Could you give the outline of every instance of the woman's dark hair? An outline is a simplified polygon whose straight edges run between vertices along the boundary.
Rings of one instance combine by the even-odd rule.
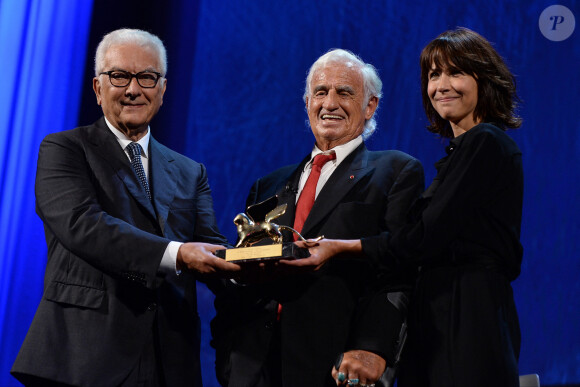
[[[428,130],[444,137],[453,138],[453,133],[447,120],[443,119],[432,106],[427,90],[428,84],[428,76],[433,64],[439,69],[461,71],[474,77],[478,86],[478,99],[473,118],[477,121],[493,123],[503,129],[520,127],[522,121],[515,111],[519,101],[516,91],[516,84],[514,76],[509,70],[502,58],[487,40],[477,33],[466,28],[459,28],[455,30],[445,31],[427,45],[423,50],[420,58],[422,99],[425,111],[430,123]]]

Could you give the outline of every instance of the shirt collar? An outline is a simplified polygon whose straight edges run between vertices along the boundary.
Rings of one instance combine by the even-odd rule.
[[[118,142],[124,151],[129,143],[134,142],[125,135],[125,134],[116,128],[108,121],[105,116],[105,120],[108,127],[113,133],[116,137]],[[141,146],[143,151],[141,155],[146,158],[148,158],[148,146],[150,139],[150,127],[148,126],[146,135],[136,142]]]
[[[311,168],[311,165],[315,156],[319,154],[326,154],[335,153],[336,159],[331,161],[337,165],[338,165],[351,153],[359,146],[363,143],[362,136],[359,136],[354,139],[344,144],[335,147],[327,151],[321,151],[315,144],[311,153],[311,157],[310,161],[306,164],[305,168]]]

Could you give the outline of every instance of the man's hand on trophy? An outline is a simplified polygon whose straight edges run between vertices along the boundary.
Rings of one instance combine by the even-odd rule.
[[[303,270],[318,271],[329,259],[347,254],[351,256],[362,254],[362,248],[360,240],[338,240],[317,238],[304,241],[298,241],[294,243],[299,247],[308,248],[311,257],[294,260],[280,260],[280,264],[305,269]]]
[[[225,248],[223,246],[204,243],[191,242],[182,244],[179,248],[177,255],[177,270],[190,270],[205,275],[216,275],[225,278],[233,278],[241,269],[239,265],[229,262],[215,256],[214,252]]]

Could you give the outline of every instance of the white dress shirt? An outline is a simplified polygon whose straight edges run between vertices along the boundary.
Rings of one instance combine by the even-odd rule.
[[[354,151],[357,147],[363,143],[362,136],[358,136],[358,137],[344,144],[335,147],[327,151],[323,152],[315,145],[311,153],[311,157],[310,161],[306,163],[302,172],[299,183],[298,190],[296,197],[296,203],[302,191],[311,172],[314,157],[319,154],[329,154],[335,152],[336,158],[325,163],[321,170],[321,174],[316,187],[315,199],[332,174],[344,159]]]
[[[160,264],[159,270],[166,273],[175,273],[179,276],[180,272],[176,267],[177,253],[179,248],[182,244],[181,242],[171,241],[168,245],[165,251]],[[141,155],[141,159],[147,179],[149,180],[148,146],[150,139],[150,127],[148,127],[147,132],[137,143],[141,146],[142,150]],[[114,127],[105,117],[106,124],[116,137],[118,142],[124,151],[130,161],[130,156],[126,147],[133,141],[127,137],[124,133]]]

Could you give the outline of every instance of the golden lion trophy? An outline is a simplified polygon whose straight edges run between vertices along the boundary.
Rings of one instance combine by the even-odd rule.
[[[237,214],[233,221],[237,228],[238,236],[238,241],[235,248],[217,251],[216,255],[230,261],[241,262],[286,259],[297,259],[309,257],[308,248],[299,248],[292,242],[284,242],[281,230],[287,230],[296,234],[300,240],[305,240],[297,231],[290,227],[271,222],[285,213],[288,204],[278,205],[278,197],[274,196],[266,200],[248,207],[245,213]],[[259,242],[269,241],[269,244],[260,243],[256,246]]]

